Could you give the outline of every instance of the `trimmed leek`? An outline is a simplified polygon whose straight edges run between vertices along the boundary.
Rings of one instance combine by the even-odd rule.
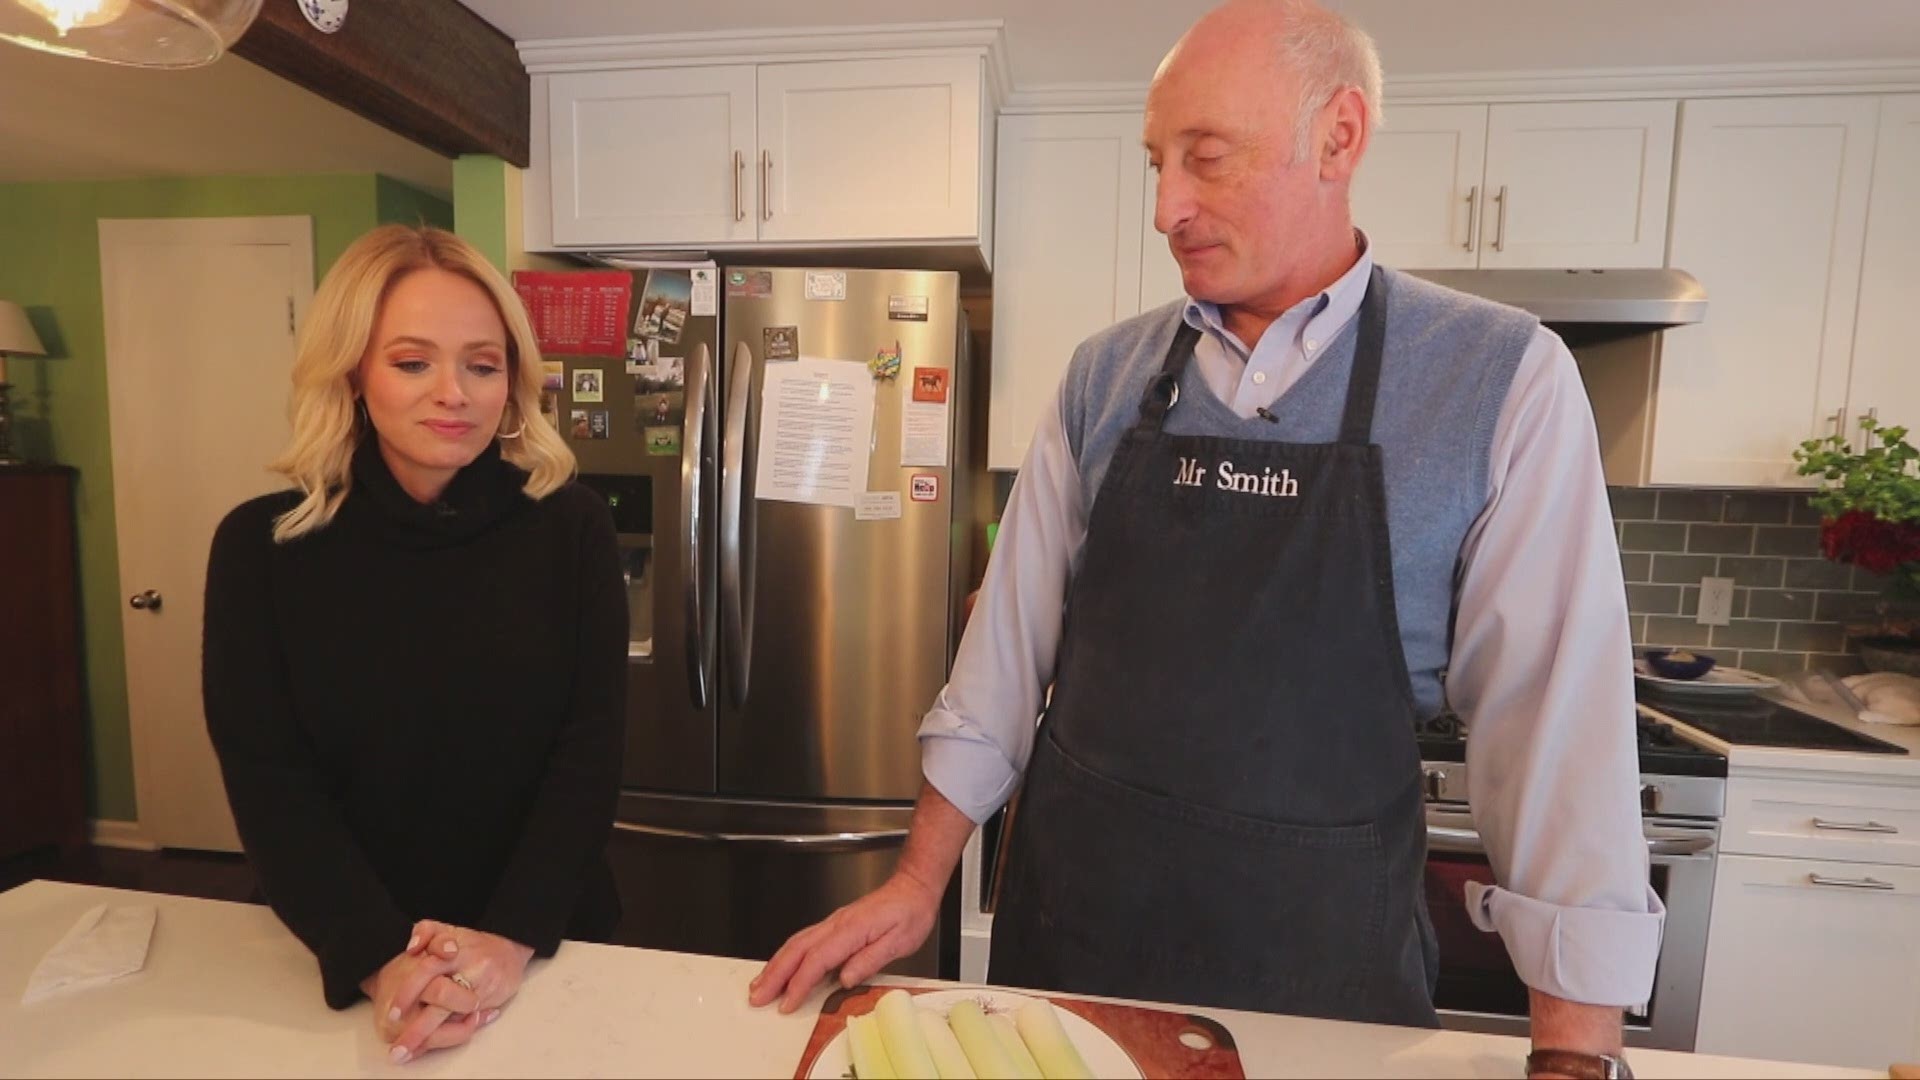
[[[944,1019],[930,1010],[915,1009],[940,1080],[976,1080],[976,1075],[953,1031]]]
[[[1002,1013],[989,1015],[989,1020],[1015,1067],[1017,1075],[1023,1080],[1045,1080],[1044,1075],[1019,1033],[1012,1016]]]
[[[846,1028],[850,1055],[855,1075],[859,1080],[893,1080],[894,1073],[884,1045],[879,1024],[871,1015],[849,1016]]]
[[[974,1001],[961,1001],[952,1006],[948,1015],[948,1022],[979,1080],[1018,1080],[1016,1069],[987,1018]]]
[[[1015,1020],[1017,1029],[1047,1080],[1092,1080],[1093,1075],[1069,1040],[1051,1002],[1039,1000],[1019,1008]]]
[[[896,1076],[904,1080],[940,1080],[910,994],[897,988],[883,994],[872,1013],[877,1022],[888,1059]]]

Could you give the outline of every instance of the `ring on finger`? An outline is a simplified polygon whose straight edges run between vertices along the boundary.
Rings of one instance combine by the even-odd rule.
[[[461,973],[455,972],[447,976],[454,983],[471,993],[475,992],[475,988],[472,982],[465,976]]]

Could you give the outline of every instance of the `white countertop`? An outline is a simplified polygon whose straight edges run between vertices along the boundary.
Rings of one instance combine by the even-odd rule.
[[[1749,746],[1733,744],[1674,720],[1690,740],[1729,756],[1729,777],[1748,775],[1777,776],[1783,772],[1826,774],[1831,778],[1879,778],[1920,784],[1920,727],[1860,722],[1844,706],[1821,702],[1809,703],[1794,699],[1774,690],[1761,696],[1818,716],[1849,730],[1906,748],[1906,755],[1861,753],[1848,751]],[[1668,717],[1659,698],[1648,697],[1641,704]]]
[[[814,1006],[789,1016],[747,1007],[746,983],[758,965],[737,960],[576,943],[536,967],[499,1022],[462,1049],[432,1053],[407,1066],[388,1065],[365,1003],[340,1013],[324,1007],[312,958],[264,907],[35,881],[0,895],[0,1076],[792,1076],[814,1024]],[[1395,1077],[1521,1077],[1526,1043],[1512,1037],[1375,1026],[1205,1009],[1233,1033],[1250,1076]],[[151,904],[160,911],[146,970],[112,985],[23,1007],[19,1001],[31,970],[84,911],[98,904]],[[1631,1062],[1642,1077],[1872,1077],[1877,1073],[1654,1051],[1632,1051]]]

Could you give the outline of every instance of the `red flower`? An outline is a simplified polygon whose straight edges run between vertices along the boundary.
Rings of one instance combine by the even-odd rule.
[[[1861,566],[1873,573],[1882,575],[1896,572],[1903,565],[1920,559],[1920,524],[1886,522],[1865,511],[1854,510],[1822,521],[1821,546],[1826,557],[1837,562]]]

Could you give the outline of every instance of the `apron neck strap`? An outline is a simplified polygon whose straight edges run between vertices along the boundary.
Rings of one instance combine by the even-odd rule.
[[[1382,269],[1377,265],[1372,268],[1365,295],[1357,315],[1358,329],[1340,438],[1341,443],[1364,446],[1372,443],[1371,431],[1381,373],[1385,327],[1387,285]]]
[[[1140,404],[1140,417],[1136,430],[1156,433],[1162,428],[1165,418],[1179,397],[1179,383],[1190,360],[1200,332],[1182,319],[1158,374],[1149,382]]]

